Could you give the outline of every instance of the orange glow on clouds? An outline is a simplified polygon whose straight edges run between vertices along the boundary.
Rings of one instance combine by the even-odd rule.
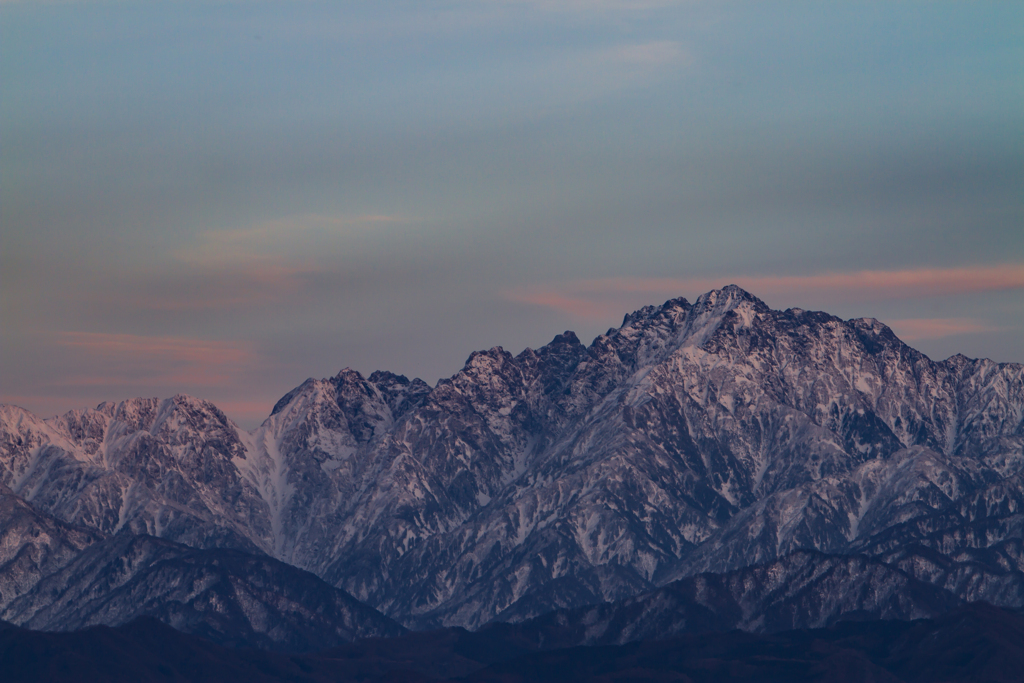
[[[346,240],[357,239],[383,228],[413,224],[416,220],[409,217],[379,214],[340,216],[305,214],[261,222],[250,227],[207,231],[200,234],[192,245],[172,253],[180,266],[172,276],[153,279],[148,272],[142,279],[148,283],[134,291],[114,293],[125,305],[136,309],[178,312],[223,310],[285,303],[306,292],[317,277],[329,276],[337,271],[336,255]]]
[[[64,356],[63,361],[72,371],[65,373],[57,372],[37,384],[44,391],[38,394],[13,393],[0,394],[0,404],[15,404],[41,415],[50,415],[75,407],[93,406],[103,400],[114,400],[141,395],[151,395],[165,398],[179,392],[209,398],[231,418],[255,426],[267,416],[273,405],[273,399],[260,400],[249,391],[250,378],[261,370],[264,360],[246,342],[209,340],[178,336],[151,336],[115,333],[65,332],[50,339]],[[232,400],[230,396],[240,396],[241,400]]]
[[[96,365],[105,369],[102,373],[61,378],[60,384],[66,386],[152,385],[156,384],[214,386],[230,383],[238,375],[257,361],[257,355],[245,345],[236,342],[212,341],[178,337],[78,332],[69,332],[61,335],[58,341],[60,346],[82,352]]]
[[[408,223],[410,219],[399,216],[372,214],[349,216],[338,216],[314,214],[302,214],[266,221],[244,228],[213,230],[202,233],[198,244],[176,252],[176,256],[185,263],[217,268],[233,265],[256,267],[276,263],[285,255],[294,255],[296,250],[311,249],[313,254],[322,247],[325,239],[350,237],[384,225]]]
[[[316,275],[321,270],[310,264],[288,265],[277,263],[267,263],[254,267],[225,267],[213,273],[202,273],[193,280],[203,284],[203,291],[198,292],[194,286],[167,287],[155,292],[139,293],[125,297],[127,305],[143,310],[176,311],[195,311],[226,310],[239,307],[279,303],[302,291],[305,287],[309,278]]]
[[[888,321],[886,322],[903,341],[911,341],[925,339],[936,339],[961,334],[996,332],[1002,329],[977,320],[965,318],[931,318],[927,319],[903,319]]]
[[[638,293],[668,298],[684,295],[691,296],[734,283],[761,297],[790,297],[794,295],[811,295],[817,298],[825,297],[834,302],[880,301],[1024,289],[1024,264],[951,268],[923,268],[886,271],[868,270],[811,275],[707,278],[613,278],[578,280],[562,284],[519,288],[503,293],[508,300],[552,309],[581,319],[605,319],[622,314],[624,306],[635,305]],[[910,338],[931,338],[969,332],[992,331],[990,327],[965,319],[922,319],[915,321],[903,321]]]
[[[215,405],[233,420],[258,424],[268,417],[274,405],[274,401],[235,401],[228,400],[224,401],[215,401]]]

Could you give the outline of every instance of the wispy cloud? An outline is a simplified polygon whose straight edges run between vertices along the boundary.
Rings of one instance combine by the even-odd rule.
[[[81,356],[82,366],[91,368],[91,373],[68,376],[53,380],[54,384],[67,387],[180,386],[218,386],[230,383],[256,364],[258,356],[247,344],[231,341],[214,341],[180,337],[84,332],[66,332],[58,336],[58,345]]]
[[[659,9],[683,4],[688,0],[496,0],[496,4],[513,5],[527,5],[551,11],[566,12],[584,12],[588,14],[598,12],[633,12]]]
[[[680,43],[673,41],[652,41],[639,43],[626,43],[583,52],[572,56],[566,66],[572,77],[573,87],[571,92],[584,99],[600,98],[624,88],[649,85],[681,69],[690,67],[695,61],[689,51]]]
[[[621,312],[624,305],[637,299],[638,294],[662,296],[666,298],[684,295],[691,296],[729,284],[737,284],[757,295],[783,297],[808,293],[818,298],[827,297],[834,301],[880,301],[997,291],[1024,289],[1024,264],[1004,264],[1000,265],[951,268],[922,268],[884,271],[868,270],[807,275],[757,276],[732,276],[717,278],[631,278],[627,277],[579,280],[566,283],[519,288],[503,293],[510,300],[553,309],[580,318],[603,319]]]
[[[5,393],[0,395],[0,405],[15,405],[45,418],[58,413],[62,410],[67,410],[69,406],[86,407],[80,395],[72,394],[67,395],[49,394],[25,394]]]
[[[1024,264],[1006,264],[1002,265],[952,268],[925,268],[885,271],[867,270],[844,273],[831,273],[809,276],[784,276],[753,278],[737,278],[740,283],[748,283],[750,287],[772,292],[793,292],[811,290],[826,290],[854,300],[899,299],[1017,289],[1024,288]]]
[[[274,405],[274,400],[265,401],[255,400],[248,401],[244,400],[228,400],[226,401],[217,401],[216,405],[234,420],[241,423],[258,424],[269,415]]]
[[[887,320],[886,322],[900,338],[906,341],[911,341],[927,339],[935,339],[964,334],[997,332],[1003,329],[978,320],[969,318],[918,318],[914,319],[905,319]]]
[[[232,264],[252,266],[262,266],[278,262],[284,257],[291,258],[311,255],[331,241],[365,232],[382,226],[404,223],[409,221],[399,216],[373,214],[350,216],[336,216],[316,214],[303,214],[265,221],[243,228],[204,231],[195,244],[175,253],[179,259],[191,264],[221,267]]]
[[[527,289],[513,290],[505,293],[506,297],[510,300],[556,310],[578,318],[602,319],[620,309],[614,308],[615,304],[606,296],[595,300],[589,299],[584,296],[575,296],[557,291],[525,288]]]
[[[644,68],[657,67],[672,65],[686,65],[692,62],[691,54],[679,43],[672,41],[655,41],[645,43],[621,45],[609,49],[599,53],[599,59],[608,62]]]
[[[349,216],[334,216],[307,214],[260,222],[247,227],[203,232],[188,246],[173,252],[172,268],[136,273],[137,287],[119,288],[109,294],[128,309],[176,312],[203,311],[226,311],[237,308],[284,303],[309,290],[314,281],[336,272],[340,258],[363,239],[383,244],[387,238],[373,233],[386,227],[410,224],[412,220],[399,216],[372,214]]]
[[[59,362],[53,364],[46,377],[37,378],[31,392],[0,393],[0,403],[17,405],[43,416],[62,413],[68,409],[95,406],[100,402],[141,395],[165,398],[177,393],[185,393],[205,398],[215,398],[215,403],[233,419],[247,426],[254,426],[268,415],[279,387],[270,392],[253,390],[253,377],[267,371],[267,360],[255,351],[249,343],[229,340],[210,340],[179,336],[165,336],[86,332],[65,332],[40,339],[40,346],[54,345],[58,351]]]
[[[236,264],[225,264],[220,267],[194,267],[170,276],[153,275],[140,277],[141,283],[134,289],[117,291],[113,295],[129,309],[174,312],[205,311],[223,311],[250,306],[280,303],[302,292],[312,278],[323,272],[323,268],[314,263],[308,262],[289,264],[268,262],[255,266]]]

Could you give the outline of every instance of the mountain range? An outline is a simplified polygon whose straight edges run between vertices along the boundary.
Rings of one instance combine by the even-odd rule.
[[[1024,366],[956,356],[936,362],[903,343],[882,323],[796,309],[778,311],[736,286],[637,310],[586,347],[571,331],[514,356],[500,347],[472,353],[461,370],[433,386],[384,371],[365,376],[347,368],[331,379],[309,379],[280,399],[260,428],[244,431],[211,402],[181,395],[166,399],[131,399],[44,420],[16,406],[0,406],[0,620],[49,631],[124,624],[144,615],[223,644],[309,652],[368,636],[396,636],[411,628],[517,628],[519,636],[572,645],[605,645],[734,628],[763,633],[834,625],[848,618],[932,619],[965,602],[984,601],[1007,608],[1024,607]]]
[[[316,653],[294,654],[227,648],[178,631],[145,616],[118,627],[95,626],[70,633],[46,633],[0,624],[0,669],[9,683],[81,683],[88,681],[147,683],[282,683],[485,683],[540,683],[629,682],[716,683],[723,680],[757,683],[937,683],[1018,683],[1024,662],[1024,614],[975,602],[930,620],[846,621],[828,628],[779,632],[769,635],[742,632],[702,633],[625,644],[564,648],[539,648],[502,628],[470,632],[457,628],[411,633],[391,639],[367,639]]]

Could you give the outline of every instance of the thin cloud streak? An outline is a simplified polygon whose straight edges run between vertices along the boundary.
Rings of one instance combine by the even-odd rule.
[[[678,42],[670,41],[653,41],[653,42],[620,46],[600,53],[601,60],[632,66],[651,68],[675,64],[684,66],[692,63],[692,56]]]
[[[227,400],[225,401],[217,401],[216,405],[233,420],[237,422],[254,423],[260,423],[269,416],[274,405],[274,401],[237,401]]]
[[[668,297],[701,293],[732,283],[739,285],[759,296],[784,296],[809,293],[843,302],[894,300],[1024,289],[1024,264],[951,268],[922,268],[887,271],[868,270],[800,276],[779,276],[707,278],[633,278],[625,277],[579,280],[563,284],[518,288],[503,293],[507,300],[553,309],[583,319],[602,319],[618,311],[635,294],[655,294]]]
[[[592,301],[585,298],[563,294],[553,291],[522,291],[506,292],[505,297],[513,301],[549,308],[579,318],[600,319],[606,317],[612,308],[612,304],[607,301]]]
[[[85,366],[104,369],[101,373],[65,376],[51,382],[51,386],[72,387],[105,387],[167,385],[172,386],[191,385],[208,387],[229,384],[256,365],[259,356],[246,345],[238,342],[212,341],[181,337],[79,332],[68,332],[60,335],[57,341],[59,346],[80,352],[86,359]]]
[[[559,98],[569,94],[581,101],[601,99],[624,89],[647,86],[678,70],[691,68],[696,60],[687,48],[675,41],[652,41],[641,43],[629,43],[588,51],[570,56],[565,66],[567,70],[559,82]]]
[[[903,341],[914,341],[928,339],[936,339],[963,334],[971,334],[997,332],[1003,329],[974,319],[966,318],[915,318],[885,321]]]
[[[143,282],[137,290],[132,292],[118,292],[113,294],[130,309],[173,312],[222,311],[251,306],[279,303],[302,292],[309,284],[310,279],[324,272],[323,268],[307,262],[298,264],[266,263],[256,267],[237,265],[220,268],[197,268],[186,278],[177,278],[170,282]]]
[[[269,264],[280,258],[282,254],[294,253],[298,249],[314,249],[319,245],[318,240],[341,237],[363,232],[375,226],[409,223],[409,219],[397,216],[383,215],[334,216],[315,214],[306,214],[265,221],[249,227],[242,228],[204,231],[196,245],[175,252],[175,256],[185,263],[203,266],[245,265],[254,267]]]
[[[401,216],[378,214],[347,216],[305,214],[261,222],[245,228],[205,231],[189,246],[173,252],[179,271],[170,277],[148,274],[140,276],[140,285],[131,291],[119,291],[111,294],[130,309],[175,312],[226,311],[239,308],[284,303],[307,291],[314,279],[328,275],[337,269],[337,261],[327,261],[345,249],[347,239],[366,237],[373,229],[411,223],[412,219]]]
[[[562,12],[583,13],[591,14],[595,12],[634,12],[661,9],[677,5],[683,4],[686,0],[498,0],[497,4],[512,5],[526,5],[550,11]]]
[[[156,336],[144,336],[127,334],[80,332],[67,332],[62,334],[59,342],[62,346],[82,348],[94,353],[134,357],[159,358],[183,362],[217,364],[252,360],[256,357],[251,351],[234,342],[209,341],[182,337]]]
[[[267,362],[245,342],[209,340],[178,336],[153,336],[113,333],[67,332],[56,335],[51,341],[60,351],[68,366],[35,383],[40,392],[35,394],[13,393],[0,395],[0,403],[18,405],[38,415],[63,414],[69,407],[80,408],[96,405],[102,401],[147,395],[163,398],[180,392],[214,400],[216,405],[241,424],[254,426],[266,418],[273,404],[273,399],[255,397],[266,392],[245,392],[252,376],[266,370]]]
[[[874,271],[868,270],[849,273],[835,273],[816,276],[790,276],[743,279],[754,287],[773,292],[791,292],[811,290],[824,290],[845,295],[853,300],[885,300],[1011,290],[1024,288],[1024,264],[1008,264],[997,266],[910,269],[894,271]]]

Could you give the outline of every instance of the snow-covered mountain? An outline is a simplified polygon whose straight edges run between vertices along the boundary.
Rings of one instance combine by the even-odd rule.
[[[828,555],[804,549],[770,562],[721,574],[703,574],[673,582],[652,592],[616,602],[551,612],[513,625],[493,623],[483,630],[516,642],[524,641],[543,649],[592,645],[620,644],[644,640],[661,640],[686,633],[742,631],[768,633],[830,626],[842,620],[911,620],[940,616],[960,604],[953,594],[880,561],[861,555]]]
[[[776,560],[804,547],[831,554],[865,553],[965,598],[1023,605],[1024,367],[955,356],[937,363],[899,341],[882,323],[800,310],[776,311],[734,285],[701,296],[643,308],[585,347],[571,331],[515,356],[498,347],[472,354],[461,371],[434,386],[381,371],[365,377],[347,368],[331,379],[309,380],[282,398],[262,426],[248,434],[209,403],[188,397],[129,400],[44,421],[12,405],[0,408],[0,481],[35,509],[86,533],[143,533],[202,549],[225,548],[268,555],[311,572],[409,626],[479,625],[495,619],[523,619],[556,609],[627,598],[702,572],[724,572]]]
[[[230,549],[196,549],[150,536],[122,533],[87,548],[59,570],[43,578],[0,611],[3,619],[30,628],[45,630],[75,630],[98,624],[125,624],[141,616],[155,617],[181,631],[197,634],[222,644],[297,651],[326,649],[364,636],[391,637],[405,632],[397,623],[315,576],[267,556]]]
[[[155,617],[180,630],[228,645],[297,651],[322,649],[369,636],[386,637],[399,635],[405,630],[391,619],[309,573],[265,555],[232,549],[200,549],[125,530],[108,537],[97,531],[64,523],[36,510],[0,484],[0,620],[48,631],[70,631],[100,624],[121,625],[140,617]]]

